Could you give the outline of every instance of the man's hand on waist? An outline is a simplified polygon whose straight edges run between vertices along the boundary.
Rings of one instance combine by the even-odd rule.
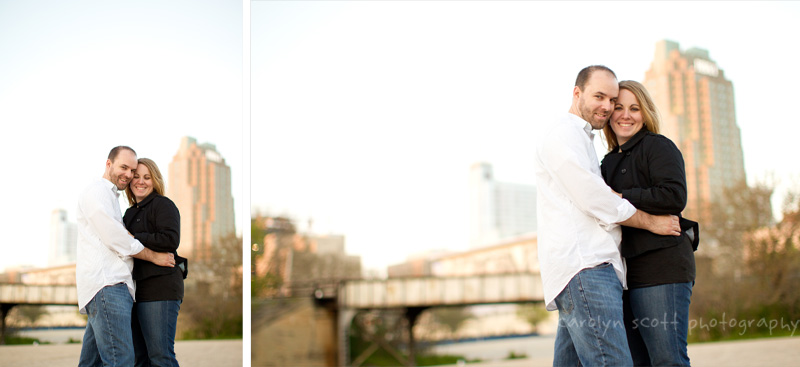
[[[647,230],[656,234],[662,235],[681,236],[681,229],[679,223],[679,218],[675,215],[652,215],[638,209],[633,216],[618,224]]]
[[[149,249],[145,247],[142,251],[132,256],[135,258],[148,261],[160,266],[171,267],[175,267],[175,261],[173,253],[161,252],[156,252]]]

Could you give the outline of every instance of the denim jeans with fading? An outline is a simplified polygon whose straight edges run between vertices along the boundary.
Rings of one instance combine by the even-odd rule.
[[[692,291],[692,282],[682,283],[666,284],[640,288],[634,288],[625,292],[624,301],[626,329],[634,365],[639,366],[689,366],[690,362],[687,351],[687,340],[690,299]]]
[[[148,301],[135,303],[132,321],[133,338],[136,361],[135,367],[178,367],[174,347],[178,314],[182,300],[167,300],[165,301]]]
[[[127,287],[123,282],[115,285],[103,287],[86,306],[88,317],[87,324],[84,334],[79,363],[79,367],[131,367],[134,362],[134,354],[131,333],[131,312],[133,304],[133,299]]]
[[[632,362],[623,321],[622,286],[612,265],[607,262],[595,267],[581,270],[555,299],[559,314],[559,321],[556,339],[553,366],[631,366]]]

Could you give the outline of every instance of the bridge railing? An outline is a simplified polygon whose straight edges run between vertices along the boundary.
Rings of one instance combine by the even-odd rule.
[[[394,278],[382,280],[354,280],[341,283],[338,293],[338,303],[341,308],[382,308],[479,304],[486,303],[505,303],[539,301],[543,301],[543,292],[540,274],[531,273],[516,273],[514,274],[499,274],[450,277]]]
[[[40,285],[18,284],[0,284],[0,303],[9,304],[28,304],[51,305],[78,305],[76,285]]]

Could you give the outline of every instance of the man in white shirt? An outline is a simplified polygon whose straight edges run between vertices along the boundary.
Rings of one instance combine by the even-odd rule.
[[[621,236],[619,224],[646,229],[661,235],[681,235],[677,216],[654,216],[638,210],[611,190],[602,179],[596,153],[593,146],[594,130],[602,129],[610,118],[619,90],[615,74],[605,66],[590,66],[580,71],[573,92],[573,101],[568,113],[545,129],[537,146],[536,169],[537,185],[538,247],[546,309],[559,311],[559,325],[555,344],[554,365],[619,366],[632,365],[623,322],[622,291],[625,286],[625,267],[619,251]]]
[[[76,279],[80,312],[88,315],[79,364],[80,367],[109,366],[134,366],[134,356],[131,327],[131,315],[135,294],[135,287],[131,274],[134,257],[150,261],[158,265],[173,267],[175,263],[173,254],[155,252],[148,249],[127,232],[122,222],[118,191],[126,189],[138,164],[136,153],[129,147],[119,146],[112,149],[108,157],[104,175],[89,185],[80,195],[77,212],[78,236]]]

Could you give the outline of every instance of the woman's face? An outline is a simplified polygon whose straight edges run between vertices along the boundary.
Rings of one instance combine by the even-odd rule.
[[[610,126],[616,135],[618,144],[621,146],[642,129],[643,125],[642,115],[640,105],[633,93],[625,89],[621,89],[618,98],[610,119]]]
[[[139,202],[148,196],[153,190],[153,183],[151,175],[146,165],[140,163],[137,167],[133,177],[133,181],[131,183],[131,189],[137,202]]]

